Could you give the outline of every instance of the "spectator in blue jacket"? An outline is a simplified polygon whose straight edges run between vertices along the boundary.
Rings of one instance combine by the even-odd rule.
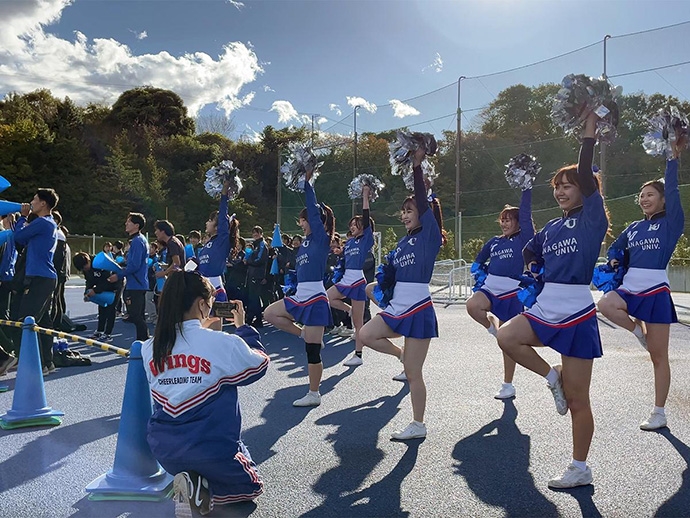
[[[19,308],[19,320],[32,315],[38,325],[45,328],[53,328],[49,312],[53,293],[57,284],[57,273],[53,264],[53,258],[57,243],[57,227],[51,212],[57,205],[59,197],[53,188],[39,188],[30,203],[23,203],[21,207],[21,216],[15,225],[14,236],[15,243],[26,246],[26,259],[25,276],[23,284],[24,289]],[[40,334],[40,351],[44,374],[48,374],[55,369],[52,360],[52,350],[53,338],[46,334]],[[30,223],[26,222],[30,212],[38,216]],[[15,335],[15,342],[21,342],[21,330],[18,329],[19,336]]]
[[[125,270],[111,275],[108,280],[113,283],[124,278],[125,282],[124,299],[129,317],[128,321],[136,326],[136,339],[141,341],[148,340],[149,334],[145,315],[146,293],[149,289],[147,261],[148,257],[148,243],[141,233],[146,224],[146,220],[142,213],[130,213],[125,223],[125,230],[130,237],[129,248]]]

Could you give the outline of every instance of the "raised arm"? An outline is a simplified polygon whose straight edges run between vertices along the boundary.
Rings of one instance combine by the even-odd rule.
[[[228,204],[229,200],[227,194],[229,186],[229,182],[227,179],[224,183],[223,188],[221,192],[221,196],[219,205],[217,225],[217,229],[218,235],[228,235],[229,233]]]
[[[664,177],[665,181],[664,186],[664,193],[666,213],[669,224],[669,228],[678,231],[682,233],[684,226],[684,213],[682,208],[680,194],[678,186],[678,158],[667,161],[666,169]]]
[[[418,210],[420,219],[422,215],[429,207],[427,199],[427,189],[424,180],[421,164],[425,156],[425,150],[421,148],[414,153],[413,160],[413,170],[414,186],[415,200]]]
[[[362,222],[362,228],[365,229],[369,228],[370,224],[370,205],[369,198],[370,190],[369,186],[363,186],[362,191],[362,204],[363,210],[362,217],[363,215]]]
[[[522,192],[521,202],[519,209],[519,221],[521,234],[527,238],[531,238],[535,234],[532,213],[532,189],[527,189]]]
[[[593,173],[592,167],[595,141],[595,136],[596,124],[598,117],[593,111],[588,116],[585,126],[578,162],[578,174],[580,182],[580,189],[584,197],[588,197],[596,191],[597,187]]]
[[[305,183],[305,194],[307,215],[312,234],[325,236],[328,240],[321,217],[321,211],[313,187],[309,181],[309,178]],[[307,176],[310,178],[311,174]]]

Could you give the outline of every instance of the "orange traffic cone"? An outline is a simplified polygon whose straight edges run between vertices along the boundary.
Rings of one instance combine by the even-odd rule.
[[[152,414],[152,404],[149,386],[143,366],[141,354],[141,342],[135,341],[130,350],[129,360],[113,468],[105,474],[92,481],[86,488],[90,500],[161,500],[169,497],[172,487],[173,477],[164,470],[153,456],[146,438],[148,421]]]
[[[19,362],[16,380],[12,409],[0,417],[0,428],[7,429],[35,426],[53,426],[61,424],[64,412],[54,410],[47,405],[37,334],[33,329],[35,322],[34,318],[29,316],[24,319]]]

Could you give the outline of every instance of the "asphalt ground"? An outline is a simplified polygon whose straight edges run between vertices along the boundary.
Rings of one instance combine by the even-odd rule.
[[[302,341],[267,326],[261,331],[273,363],[264,379],[240,390],[244,425],[243,437],[266,483],[265,493],[253,503],[216,508],[210,516],[293,517],[403,516],[420,517],[457,516],[690,516],[690,328],[682,324],[672,325],[670,353],[673,379],[667,407],[670,428],[657,433],[639,431],[639,423],[650,414],[653,403],[652,365],[648,355],[632,335],[603,321],[600,325],[605,355],[595,363],[591,390],[596,429],[589,460],[595,484],[561,493],[547,489],[548,478],[563,471],[570,460],[570,418],[558,416],[543,379],[519,367],[516,376],[517,398],[503,403],[492,398],[501,383],[501,355],[494,339],[467,316],[463,306],[437,307],[441,338],[433,340],[425,367],[428,390],[426,421],[429,432],[427,439],[402,443],[389,441],[389,433],[412,420],[407,386],[390,379],[402,369],[398,361],[366,349],[363,367],[343,368],[340,363],[352,353],[354,342],[326,336],[322,406],[313,409],[293,408],[291,402],[306,393],[306,364]],[[173,502],[94,502],[87,499],[85,485],[112,468],[127,366],[123,357],[77,344],[74,348],[92,357],[93,366],[62,368],[46,378],[45,389],[49,406],[66,412],[62,425],[50,428],[27,428],[0,432],[0,517],[153,517],[173,515]],[[67,287],[68,307],[73,319],[95,329],[95,306],[81,302],[81,288]],[[134,326],[117,320],[114,345],[128,348],[133,339]],[[0,413],[11,408],[16,372],[0,378],[11,390],[0,395]],[[541,354],[554,364],[559,357],[547,348]]]

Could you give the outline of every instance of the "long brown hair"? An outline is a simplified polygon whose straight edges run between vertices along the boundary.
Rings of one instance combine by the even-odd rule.
[[[442,246],[447,243],[447,233],[444,228],[443,223],[442,211],[440,201],[435,195],[429,204],[440,230],[442,238]],[[401,210],[408,209],[412,207],[417,208],[416,200],[414,194],[406,198],[401,205]]]
[[[319,207],[321,220],[324,226],[324,228],[330,240],[332,238],[335,231],[335,217],[332,209],[328,206],[320,202]],[[308,213],[306,208],[303,208],[300,212],[298,218],[308,220]]]
[[[576,186],[581,190],[581,185],[579,179],[578,168],[578,164],[572,164],[561,168],[555,172],[551,179],[550,184],[552,188],[556,188],[557,184],[562,183],[564,176],[567,182]],[[603,199],[604,197],[601,188],[601,181],[599,173],[593,173],[594,180],[596,187]],[[607,235],[611,235],[610,213],[604,199],[604,208],[608,226]]]
[[[168,276],[158,304],[158,317],[153,340],[153,362],[158,369],[163,370],[165,361],[170,355],[175,344],[178,329],[182,334],[184,314],[188,312],[199,297],[210,303],[215,290],[208,280],[197,272],[176,271]]]

